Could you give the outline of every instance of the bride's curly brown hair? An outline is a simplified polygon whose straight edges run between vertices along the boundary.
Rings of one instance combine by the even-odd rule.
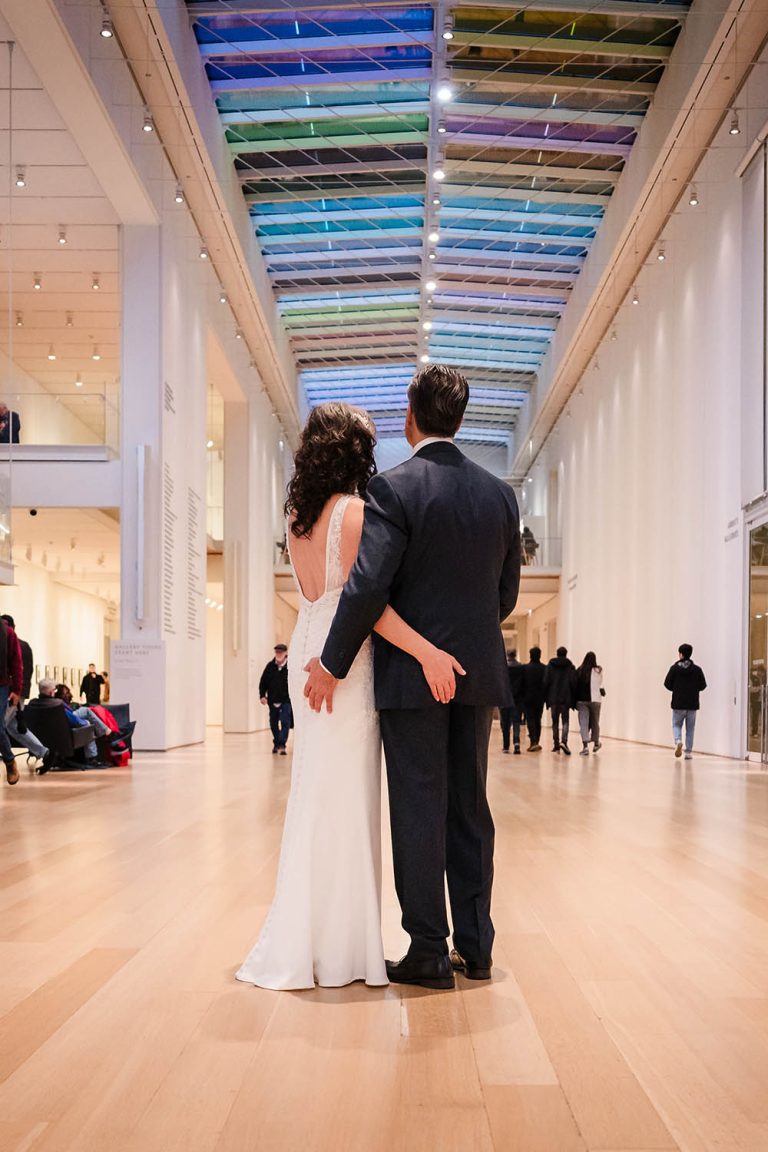
[[[329,402],[316,407],[311,411],[301,436],[294,463],[295,471],[288,485],[285,515],[292,518],[291,533],[297,537],[309,537],[330,496],[340,493],[364,496],[368,483],[377,470],[374,457],[376,443],[375,426],[369,415],[362,409],[340,402]]]

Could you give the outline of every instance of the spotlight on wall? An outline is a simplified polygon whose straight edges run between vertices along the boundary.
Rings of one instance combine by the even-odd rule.
[[[429,363],[430,359],[429,355],[425,353],[426,354],[422,354],[419,358],[421,363],[425,364]]]
[[[453,99],[454,95],[453,89],[448,84],[441,84],[438,88],[436,93],[437,99],[440,103],[448,103]]]
[[[26,186],[26,182],[25,169],[22,167],[18,167],[16,171],[16,176],[15,181],[16,187],[20,188],[24,188]]]
[[[447,41],[450,41],[454,39],[454,19],[452,15],[448,15],[446,18],[442,34],[442,38]]]
[[[113,37],[113,28],[110,15],[103,9],[102,19],[100,33],[101,37],[107,39]]]
[[[434,170],[432,174],[434,179],[439,182],[444,181],[445,177],[445,171],[439,167]]]
[[[740,128],[738,111],[734,109],[729,128],[729,135],[736,136],[740,134]]]
[[[437,282],[433,279],[429,279],[431,280],[427,280],[424,286],[425,290],[430,293],[435,291],[437,286]]]
[[[631,301],[633,305],[639,305],[639,297],[637,287],[635,287],[633,291],[632,301]]]
[[[92,283],[91,285],[92,291],[99,291],[101,286],[100,283],[100,276],[95,272],[92,276]]]
[[[41,290],[42,282],[40,274],[34,274],[33,283],[33,288],[37,291]]]
[[[660,246],[657,253],[657,262],[664,262],[666,259],[666,255],[664,247]]]
[[[57,358],[53,345],[49,345],[49,351],[46,358],[50,361],[55,361]]]
[[[210,257],[206,246],[202,244],[199,253],[199,258],[202,260],[206,260]]]
[[[174,199],[177,204],[181,204],[184,203],[184,195],[182,187],[180,182],[178,182],[176,188]]]
[[[58,243],[63,246],[67,244],[67,234],[65,226],[60,226],[58,233]]]
[[[699,202],[697,191],[695,186],[691,186],[689,197],[689,206],[698,206]]]
[[[99,353],[98,346],[94,344],[93,351],[91,357],[92,361],[100,361],[102,355]]]
[[[148,108],[145,108],[143,117],[142,130],[146,133],[152,133],[154,130],[154,126],[152,118]]]

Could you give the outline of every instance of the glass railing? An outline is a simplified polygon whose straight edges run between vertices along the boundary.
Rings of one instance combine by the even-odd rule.
[[[110,389],[99,393],[91,391],[59,393],[42,392],[32,393],[17,393],[0,397],[0,448],[7,445],[62,446],[104,445],[117,451],[119,447],[119,414],[116,385],[114,391]]]
[[[562,537],[546,537],[538,538],[534,536],[529,537],[523,536],[521,543],[523,565],[527,567],[552,568],[560,568],[562,561]]]

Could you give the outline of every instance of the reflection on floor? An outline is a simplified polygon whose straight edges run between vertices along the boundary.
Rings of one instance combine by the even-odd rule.
[[[460,982],[456,992],[353,988],[305,993],[269,993],[235,984],[233,972],[252,943],[272,892],[291,759],[272,759],[268,735],[210,738],[208,744],[162,756],[138,755],[131,770],[32,778],[0,791],[3,846],[0,886],[0,1145],[5,1152],[291,1152],[295,1150],[442,1152],[575,1152],[579,1150],[762,1150],[768,1145],[768,777],[754,765],[705,757],[677,762],[668,751],[607,741],[597,757],[501,756],[495,728],[491,791],[497,826],[496,971],[491,986]],[[388,955],[398,955],[403,943],[389,880],[384,928]]]

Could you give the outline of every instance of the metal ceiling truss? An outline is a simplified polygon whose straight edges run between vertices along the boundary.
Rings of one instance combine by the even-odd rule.
[[[539,0],[522,9],[502,0],[464,6],[441,1],[406,6],[386,0],[186,0],[229,146],[310,404],[337,397],[370,408],[382,436],[401,434],[407,386],[419,362],[448,361],[465,369],[473,389],[463,435],[505,444],[589,250],[688,11],[688,5],[647,0]]]

